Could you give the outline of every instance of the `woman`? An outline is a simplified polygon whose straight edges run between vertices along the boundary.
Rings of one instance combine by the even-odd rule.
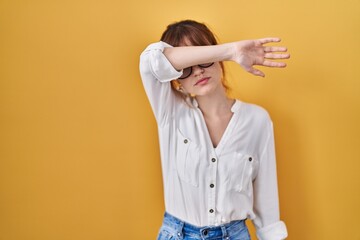
[[[151,44],[142,52],[140,59],[140,70],[143,83],[158,125],[166,212],[157,239],[251,239],[244,221],[249,218],[253,221],[259,240],[278,240],[287,238],[286,226],[279,218],[277,183],[272,122],[266,111],[261,107],[230,98],[226,95],[227,86],[225,81],[223,61],[234,61],[247,71],[258,76],[264,76],[263,72],[252,67],[256,65],[275,67],[286,67],[285,63],[270,61],[272,59],[284,59],[289,57],[284,47],[262,46],[267,43],[281,41],[277,38],[240,41],[218,45],[213,33],[203,24],[189,19],[169,25],[159,42]]]

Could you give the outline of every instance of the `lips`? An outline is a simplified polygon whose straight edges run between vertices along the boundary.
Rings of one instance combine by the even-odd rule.
[[[194,86],[199,85],[203,85],[207,83],[209,81],[210,77],[207,77],[203,78],[197,81],[194,85]]]

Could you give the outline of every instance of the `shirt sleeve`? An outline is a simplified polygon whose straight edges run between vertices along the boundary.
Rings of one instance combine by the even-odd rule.
[[[161,41],[149,45],[142,53],[140,57],[140,72],[143,84],[156,119],[159,125],[163,125],[171,118],[175,104],[177,100],[175,95],[172,91],[170,81],[176,79],[182,75],[182,71],[177,71],[168,60],[163,53],[165,47],[173,47],[170,45]]]
[[[259,240],[280,240],[285,239],[288,235],[286,226],[284,222],[280,220],[277,179],[276,164],[274,141],[273,126],[271,119],[266,125],[267,131],[267,139],[262,153],[260,156],[260,161],[259,171],[254,182],[254,212],[256,216],[253,220],[256,230],[256,234]]]

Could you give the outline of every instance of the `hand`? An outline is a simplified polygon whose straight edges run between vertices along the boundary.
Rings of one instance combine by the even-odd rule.
[[[267,46],[263,46],[264,44],[274,42],[281,42],[280,38],[262,38],[264,39],[251,40],[247,40],[236,42],[234,42],[235,53],[232,60],[236,62],[247,71],[255,75],[264,77],[265,75],[263,72],[252,67],[255,65],[270,67],[286,67],[286,64],[283,62],[276,62],[270,60],[279,59],[287,59],[291,55],[283,53],[287,51],[287,47]],[[275,53],[279,51],[281,53]]]

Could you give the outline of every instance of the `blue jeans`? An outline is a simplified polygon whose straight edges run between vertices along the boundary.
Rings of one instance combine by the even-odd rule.
[[[164,217],[163,223],[159,231],[158,235],[157,240],[250,240],[250,236],[246,225],[245,220],[238,220],[222,225],[217,226],[213,226],[197,227],[181,220],[165,212]]]

